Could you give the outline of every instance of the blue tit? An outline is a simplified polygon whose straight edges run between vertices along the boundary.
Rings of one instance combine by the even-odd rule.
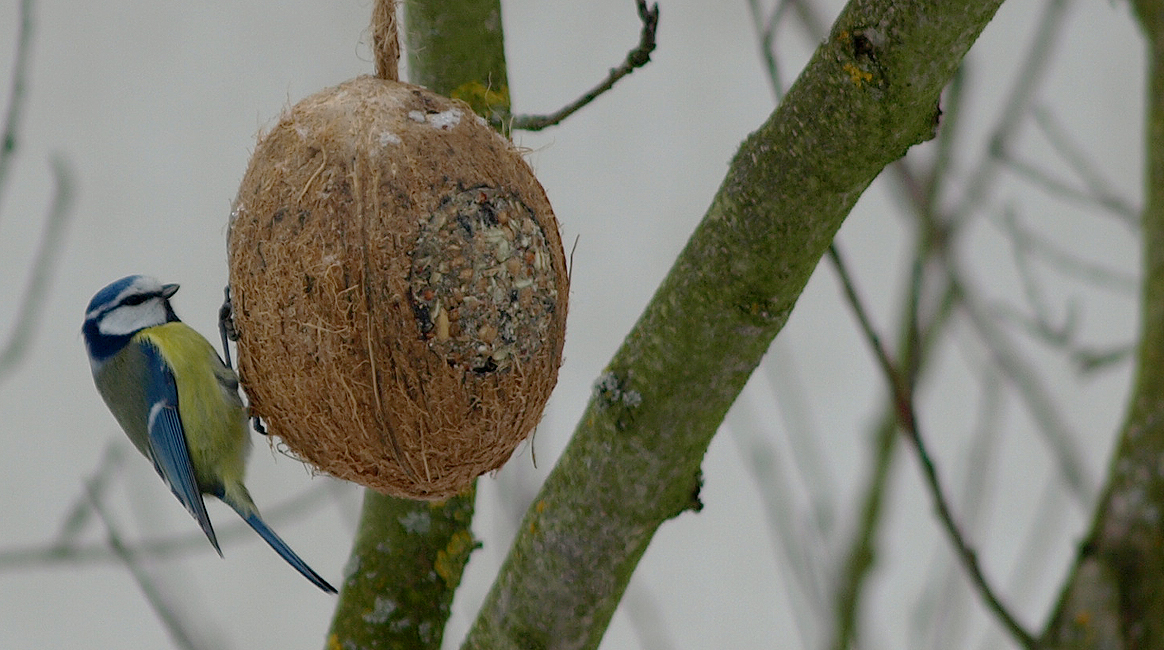
[[[337,591],[305,563],[264,522],[243,483],[246,459],[250,446],[247,425],[247,414],[239,394],[237,374],[225,365],[209,341],[178,319],[169,300],[179,288],[177,284],[162,284],[151,277],[136,275],[123,278],[98,291],[87,307],[83,331],[94,380],[103,399],[136,448],[147,457],[184,507],[191,513],[221,557],[221,552],[201,495],[213,495],[234,509],[277,553],[314,584],[330,594]]]

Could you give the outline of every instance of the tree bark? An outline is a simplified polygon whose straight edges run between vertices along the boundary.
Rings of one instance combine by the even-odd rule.
[[[1143,266],[1140,343],[1137,352],[1137,372],[1124,424],[1103,494],[1091,529],[1044,634],[1043,643],[1047,648],[1112,649],[1164,648],[1164,472],[1164,312],[1164,3],[1159,0],[1137,0],[1133,5],[1147,43],[1148,66],[1145,138],[1145,199],[1141,222]]]
[[[706,215],[636,325],[602,375],[573,438],[526,515],[518,536],[464,646],[472,649],[596,648],[636,565],[660,523],[699,506],[700,462],[719,424],[787,318],[816,265],[858,197],[882,169],[913,145],[933,137],[940,115],[939,94],[1002,0],[855,0],[847,6],[777,111],[743,143]]]

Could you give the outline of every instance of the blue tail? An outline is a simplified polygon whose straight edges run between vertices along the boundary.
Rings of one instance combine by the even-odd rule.
[[[227,499],[220,489],[219,498],[230,506],[282,557],[293,567],[314,584],[325,592],[334,594],[338,591],[306,564],[260,517],[244,488],[239,487],[243,494],[237,500],[247,502],[246,504],[236,503],[234,499]]]
[[[256,512],[242,517],[269,545],[293,567],[314,584],[325,592],[334,594],[338,591],[312,569],[270,528],[264,522]]]

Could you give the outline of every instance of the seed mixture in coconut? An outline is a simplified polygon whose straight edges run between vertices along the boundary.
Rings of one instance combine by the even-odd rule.
[[[551,252],[545,236],[529,208],[516,197],[492,188],[483,187],[467,190],[448,198],[423,225],[413,252],[410,282],[412,303],[419,326],[431,349],[444,357],[448,363],[479,374],[508,370],[515,361],[528,362],[541,348],[553,323],[558,296],[550,266]]]

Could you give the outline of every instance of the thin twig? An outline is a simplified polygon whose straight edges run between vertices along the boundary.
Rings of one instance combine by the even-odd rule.
[[[1013,140],[1024,116],[1028,113],[1036,92],[1045,78],[1054,58],[1053,53],[1064,32],[1064,28],[1072,0],[1047,0],[1039,20],[1037,30],[1026,55],[1020,59],[1023,63],[1007,95],[1008,99],[1000,117],[988,139],[992,149],[1000,149]],[[953,223],[959,223],[973,210],[985,204],[984,199],[988,190],[992,186],[997,168],[997,159],[988,152],[977,166],[966,186],[966,190],[957,204],[950,212]]]
[[[98,465],[86,483],[87,490],[77,498],[73,506],[64,518],[56,539],[53,544],[52,548],[63,549],[74,545],[90,520],[93,513],[92,502],[94,497],[99,498],[103,497],[106,488],[119,470],[124,459],[124,442],[112,439],[106,446]]]
[[[884,347],[870,320],[837,247],[834,243],[829,249],[828,255],[842,282],[846,297],[857,318],[865,338],[873,350],[878,363],[890,386],[897,411],[898,422],[914,447],[922,469],[924,479],[934,501],[941,523],[969,577],[988,607],[1013,637],[1023,648],[1034,649],[1038,643],[1003,603],[983,574],[975,551],[969,544],[956,522],[950,506],[941,486],[934,463],[929,453],[916,416],[910,385],[896,367]]]
[[[0,571],[24,570],[63,565],[79,565],[111,562],[119,558],[103,543],[65,544],[50,542],[32,546],[0,549]],[[127,550],[137,558],[154,559],[173,557],[204,549],[206,545],[206,537],[199,531],[165,536],[127,544]],[[296,496],[271,508],[263,508],[264,518],[268,523],[275,524],[301,515],[305,509],[317,507],[332,496],[327,484],[321,482]],[[223,542],[252,536],[251,529],[240,518],[215,526],[218,539]],[[71,511],[70,518],[75,516]]]
[[[1131,359],[1136,346],[1130,343],[1110,347],[1106,349],[1101,348],[1089,349],[1079,349],[1072,352],[1071,359],[1081,373],[1095,372],[1117,364],[1125,363]]]
[[[897,422],[895,402],[891,397],[878,419],[873,434],[873,459],[870,463],[870,473],[862,493],[857,529],[851,537],[836,593],[836,618],[835,635],[831,647],[837,650],[847,650],[855,644],[863,587],[876,562],[878,532],[882,522],[883,507],[888,494],[892,469],[897,447]],[[925,261],[933,249],[923,238],[918,244],[910,275],[909,292],[902,310],[899,356],[897,366],[905,371],[911,385],[916,385],[923,370],[950,322],[955,304],[953,291],[947,288],[942,291],[930,313],[923,316],[921,308]]]
[[[1047,583],[1048,574],[1053,571],[1057,574],[1062,569],[1054,555],[1046,550],[1061,542],[1064,536],[1075,534],[1072,525],[1066,523],[1068,510],[1065,495],[1054,475],[1046,477],[1039,497],[1034,502],[1038,505],[1032,509],[1033,519],[1025,537],[1018,549],[1017,558],[1011,563],[1014,568],[1007,580],[1007,592],[1020,596],[1025,596],[1024,600],[1033,601],[1038,599],[1039,586]],[[993,650],[1000,647],[996,629],[983,636],[977,650]]]
[[[1068,182],[1055,177],[1035,163],[1022,160],[1003,146],[996,150],[992,148],[991,154],[1015,174],[1043,190],[1046,194],[1060,199],[1098,206],[1112,213],[1125,225],[1133,228],[1138,218],[1138,213],[1123,200],[1108,194],[1096,194],[1092,187],[1085,190],[1074,187]]]
[[[963,61],[943,94],[941,122],[937,137],[935,139],[936,153],[926,171],[922,194],[922,202],[915,206],[919,212],[924,211],[929,218],[918,219],[918,224],[937,222],[934,216],[940,209],[940,202],[954,171],[954,154],[959,148],[959,126],[961,121],[964,103],[964,91],[969,84],[970,66],[967,61]]]
[[[1124,225],[1134,229],[1139,228],[1140,210],[1122,198],[1113,190],[1111,185],[1094,166],[1091,159],[1071,137],[1069,132],[1055,118],[1053,113],[1045,107],[1034,107],[1033,112],[1034,120],[1048,142],[1089,189],[1092,197],[1096,203],[1123,218]]]
[[[196,650],[199,646],[195,643],[194,638],[187,629],[188,625],[166,602],[159,588],[141,565],[140,560],[129,547],[124,544],[116,527],[105,509],[99,496],[99,488],[91,481],[86,487],[93,510],[106,525],[108,546],[116,557],[126,566],[159,619],[169,632],[176,646],[186,650]]]
[[[1041,284],[1036,277],[1029,251],[1025,245],[1027,241],[1017,237],[1011,237],[1011,244],[1012,255],[1025,301],[1030,307],[1032,324],[1043,337],[1054,342],[1060,347],[1065,347],[1073,337],[1077,328],[1077,310],[1069,303],[1061,323],[1056,323],[1049,304],[1045,297]],[[1002,219],[1004,226],[1013,233],[1018,229],[1018,218],[1013,208],[1008,208],[1003,211]]]
[[[61,156],[54,156],[51,160],[55,185],[53,200],[47,215],[41,242],[32,263],[32,274],[16,312],[15,322],[8,341],[0,351],[0,382],[4,381],[19,365],[28,351],[32,337],[37,331],[43,309],[48,303],[46,296],[51,277],[60,253],[66,225],[72,212],[73,196],[73,175],[65,159]]]
[[[0,135],[0,199],[4,196],[7,182],[17,147],[17,139],[25,105],[28,97],[26,85],[30,61],[31,46],[34,29],[33,0],[23,0],[20,4],[20,20],[17,38],[17,45],[8,103],[5,113],[3,131]]]
[[[1011,209],[1007,210],[1000,225],[1007,232],[1015,247],[1030,256],[1037,256],[1045,263],[1061,272],[1098,287],[1114,290],[1129,296],[1138,297],[1140,288],[1137,277],[1089,261],[1052,243],[1049,238],[1040,236],[1036,232],[1023,226]]]
[[[1081,507],[1088,508],[1093,503],[1096,487],[1075,444],[1078,438],[1060,412],[1038,375],[1025,360],[1016,347],[989,315],[973,293],[962,280],[952,261],[947,259],[947,271],[950,284],[958,291],[960,309],[968,316],[968,320],[991,355],[994,362],[1015,388],[1035,422],[1038,430],[1050,450],[1065,484]]]
[[[776,28],[786,9],[789,5],[789,0],[781,0],[765,20],[760,0],[747,0],[762,59],[765,65],[768,79],[773,93],[775,103],[779,104],[783,96],[784,90],[777,59],[773,48]]]
[[[642,24],[639,44],[629,52],[625,60],[618,67],[612,68],[606,78],[579,98],[555,112],[547,115],[529,115],[501,116],[495,119],[498,126],[507,126],[514,130],[538,131],[559,123],[613,87],[615,83],[635,70],[646,65],[650,60],[650,56],[656,47],[656,33],[659,16],[658,3],[648,6],[646,0],[636,0],[637,11]]]
[[[823,577],[822,567],[827,565],[827,548],[821,543],[827,537],[817,520],[800,507],[792,484],[794,476],[786,468],[796,462],[782,460],[781,445],[770,442],[771,435],[757,418],[751,401],[745,392],[733,407],[725,420],[726,428],[731,432],[742,460],[758,487],[756,492],[759,497],[776,557],[791,579],[782,581],[792,610],[792,617],[802,647],[811,647],[828,615],[829,605],[825,592],[829,581]]]
[[[839,500],[836,481],[826,460],[828,456],[821,448],[823,437],[813,420],[806,389],[794,353],[778,338],[773,344],[763,365],[775,404],[787,433],[786,438],[793,462],[790,471],[794,472],[796,481],[804,486],[812,500],[812,513],[822,537],[828,537],[836,519],[833,503]]]
[[[960,507],[963,523],[971,528],[981,528],[986,501],[991,495],[996,484],[997,458],[1002,420],[1005,412],[1006,393],[997,375],[998,371],[989,364],[985,364],[978,382],[980,386],[978,412],[969,447],[962,455],[966,458],[965,471],[959,495],[955,496]],[[945,648],[959,645],[958,640],[966,638],[964,632],[970,610],[965,604],[969,594],[960,575],[960,569],[946,554],[936,557],[935,565],[926,571],[930,579],[916,606],[917,613],[914,617],[928,642],[920,647]]]

